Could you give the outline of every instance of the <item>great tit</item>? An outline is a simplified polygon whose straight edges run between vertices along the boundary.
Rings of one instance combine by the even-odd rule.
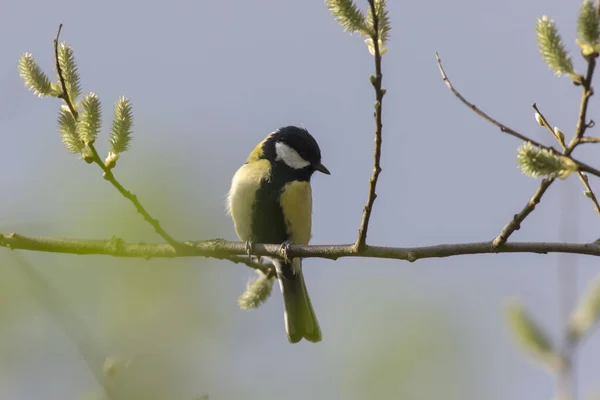
[[[228,212],[231,216],[239,239],[248,243],[292,244],[307,245],[311,237],[312,195],[310,180],[315,170],[329,175],[329,171],[321,162],[321,153],[318,143],[306,129],[287,125],[270,134],[254,148],[244,165],[239,168],[233,177],[227,203]],[[288,341],[295,344],[304,338],[312,342],[322,341],[321,331],[308,294],[302,272],[302,259],[285,260],[280,258],[266,258],[274,264],[283,297],[285,310],[284,317]]]

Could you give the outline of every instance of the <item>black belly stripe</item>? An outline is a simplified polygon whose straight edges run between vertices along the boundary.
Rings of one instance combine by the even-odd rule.
[[[270,182],[264,181],[259,188],[253,207],[252,220],[252,240],[257,243],[282,243],[288,238],[282,209],[279,202],[282,186],[277,186]]]
[[[258,191],[257,191],[252,213],[252,240],[256,243],[282,243],[289,239],[282,209],[279,200],[283,188],[286,183],[293,181],[309,181],[311,172],[303,170],[295,170],[280,162],[274,162],[272,166],[270,179],[262,182]]]

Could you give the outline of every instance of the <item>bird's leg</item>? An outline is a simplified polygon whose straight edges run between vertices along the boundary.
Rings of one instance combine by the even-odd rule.
[[[288,252],[290,248],[293,243],[289,240],[287,240],[283,242],[280,247],[280,253],[281,257],[285,262],[289,262]]]
[[[250,259],[252,258],[252,254],[254,250],[254,242],[252,239],[245,241],[245,251],[247,255]]]

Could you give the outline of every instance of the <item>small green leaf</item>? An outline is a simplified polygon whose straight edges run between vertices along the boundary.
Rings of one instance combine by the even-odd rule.
[[[31,53],[24,53],[21,57],[18,64],[19,73],[28,88],[34,92],[34,94],[40,97],[51,95],[53,94],[53,88],[49,79],[36,62]]]
[[[126,151],[130,146],[133,121],[131,102],[123,96],[118,98],[115,108],[110,138],[110,152],[116,155]]]
[[[248,283],[246,291],[238,298],[238,304],[241,309],[252,309],[257,308],[268,299],[271,294],[274,281],[274,278],[268,278],[265,274],[257,270],[258,276]]]
[[[72,48],[63,42],[58,47],[58,58],[60,66],[69,98],[73,105],[75,105],[80,94],[81,94],[80,81],[79,75],[77,70],[77,66]]]
[[[594,279],[592,280],[588,286],[577,307],[571,315],[570,324],[570,331],[578,337],[582,337],[591,330],[600,319],[600,274]]]
[[[523,346],[526,350],[535,355],[540,356],[546,356],[553,353],[553,346],[550,340],[540,327],[536,324],[528,314],[522,305],[516,302],[511,302],[508,306],[506,312],[510,329],[519,344]]]
[[[508,305],[506,312],[507,319],[510,330],[518,345],[531,356],[540,362],[551,371],[554,372],[561,370],[564,366],[564,361],[559,352],[555,350],[553,345],[549,337],[543,330],[529,315],[521,304],[515,301],[511,301]]]
[[[599,11],[593,0],[584,0],[581,5],[578,21],[578,38],[577,43],[581,48],[584,56],[588,56],[596,52],[596,48],[600,37],[600,30]]]
[[[571,58],[568,55],[554,22],[546,16],[538,18],[536,27],[538,46],[543,59],[554,72],[557,76],[566,75],[571,75],[575,74]]]
[[[577,166],[572,160],[566,157],[555,154],[548,149],[539,148],[534,146],[529,142],[525,142],[517,151],[517,160],[520,168],[524,174],[534,178],[545,176],[551,178],[556,178],[565,179],[573,172],[577,171]]]
[[[59,111],[58,120],[58,130],[61,135],[62,142],[66,145],[67,149],[72,153],[83,153],[84,145],[77,132],[77,124],[75,119],[66,105],[62,105]]]
[[[99,99],[95,93],[89,93],[85,95],[80,104],[80,109],[79,118],[77,126],[80,139],[86,144],[93,144],[99,132],[101,124],[101,107]]]

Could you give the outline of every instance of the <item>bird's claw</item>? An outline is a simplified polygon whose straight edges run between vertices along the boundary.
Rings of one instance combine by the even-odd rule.
[[[283,242],[280,247],[280,253],[281,257],[285,262],[289,262],[288,252],[292,244],[292,242],[288,240],[287,240]]]

